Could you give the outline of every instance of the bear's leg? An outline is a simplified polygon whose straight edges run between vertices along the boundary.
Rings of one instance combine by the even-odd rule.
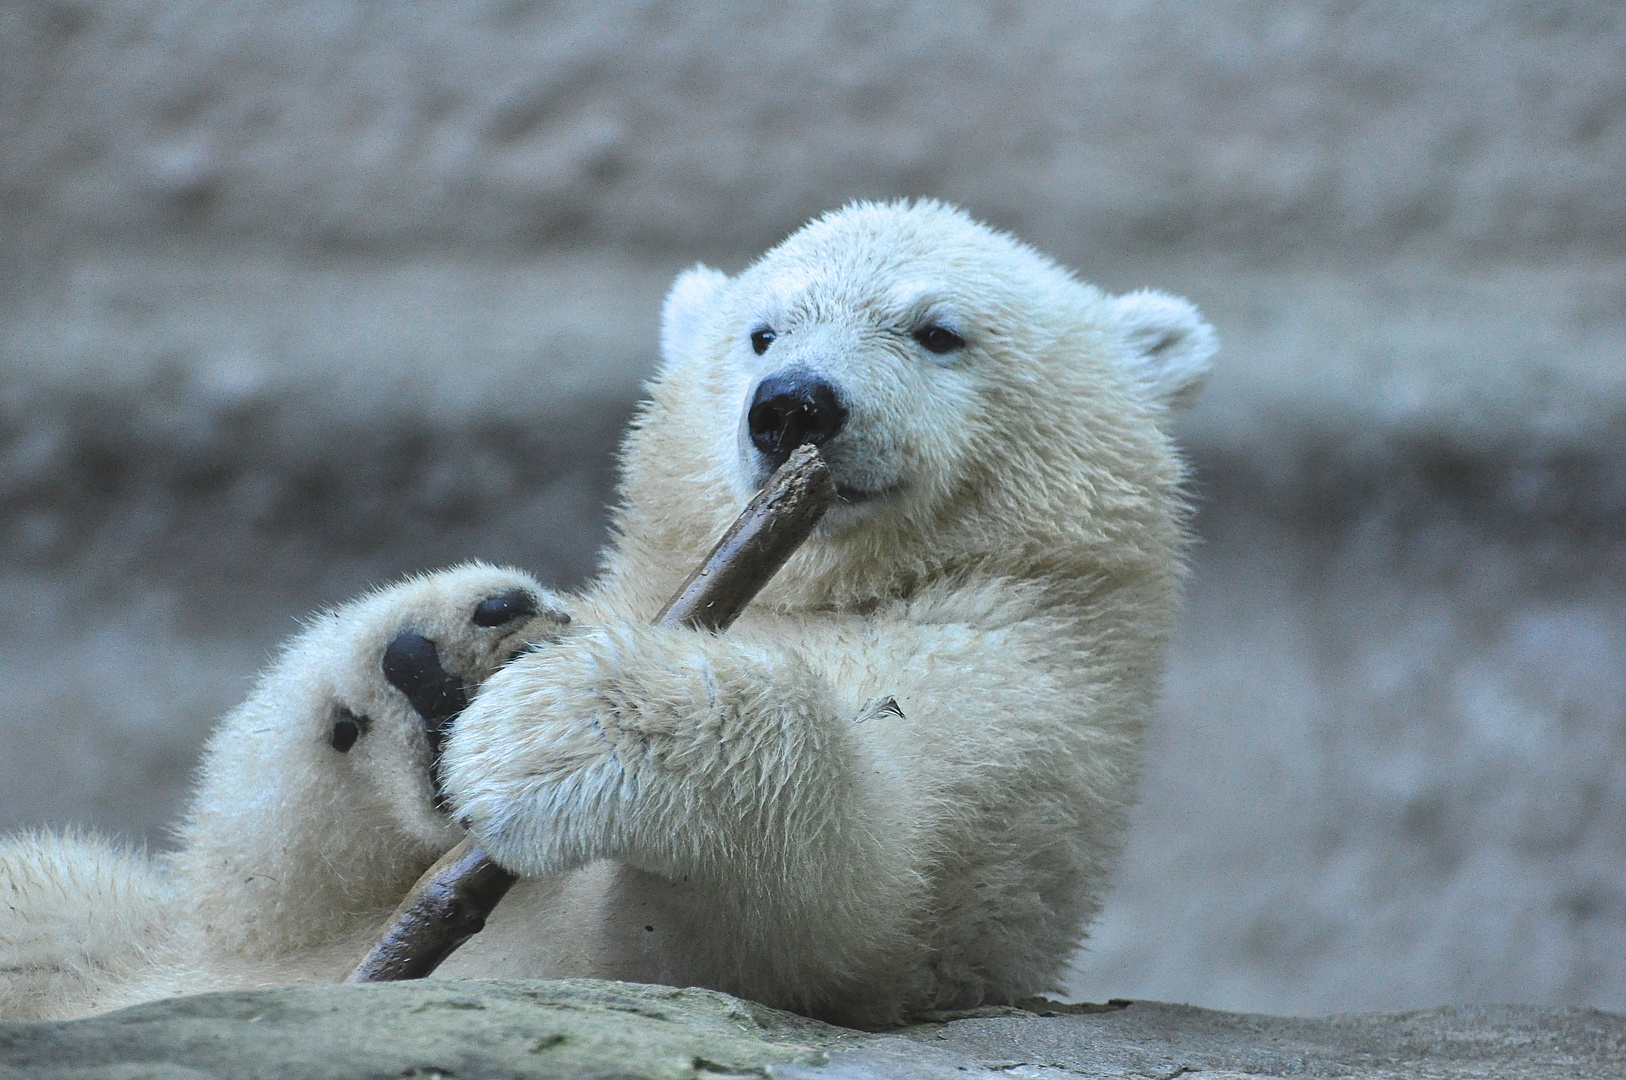
[[[555,637],[570,620],[558,598],[518,571],[473,564],[408,580],[313,618],[284,648],[247,700],[225,718],[205,749],[198,791],[181,832],[182,849],[172,857],[177,889],[187,908],[197,962],[223,980],[253,969],[264,980],[338,977],[356,949],[427,865],[464,835],[444,810],[438,779],[440,749],[450,727],[479,685],[516,655]]]
[[[931,799],[890,752],[907,738],[882,732],[874,712],[807,660],[808,645],[820,632],[865,639],[827,622],[738,624],[725,635],[624,623],[588,625],[515,661],[488,682],[457,723],[446,746],[445,781],[454,806],[498,864],[525,877],[559,874],[609,858],[646,876],[625,894],[683,909],[673,965],[659,980],[710,986],[783,1007],[824,1012],[876,990],[896,1004],[928,994],[914,926],[924,883],[918,825]]]
[[[117,1007],[166,992],[157,970],[173,950],[177,920],[173,893],[165,877],[147,854],[89,834],[43,832],[0,840],[0,1020],[62,1020]]]

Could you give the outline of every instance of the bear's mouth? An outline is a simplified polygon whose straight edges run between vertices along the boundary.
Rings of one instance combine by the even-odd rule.
[[[829,466],[836,486],[837,501],[834,510],[848,510],[869,509],[898,495],[907,485],[901,476],[887,475],[887,471],[853,470],[848,468],[846,448],[826,445],[820,447]],[[776,464],[769,455],[754,453],[753,457],[754,489],[760,491],[772,475]]]
[[[850,505],[859,505],[884,499],[898,490],[899,485],[891,485],[873,490],[863,489],[837,484],[837,499],[842,503]]]
[[[882,484],[876,487],[863,487],[844,482],[838,477],[836,481],[837,507],[848,507],[853,508],[872,505],[887,500],[901,491],[905,485],[902,481]],[[756,485],[758,491],[765,485],[772,474],[772,469],[760,469]]]
[[[855,447],[849,446],[821,447],[835,482],[839,506],[854,507],[867,507],[886,501],[899,493],[907,485],[901,469],[876,467],[877,463],[872,461],[855,468],[855,456],[860,462],[873,454],[854,453]]]

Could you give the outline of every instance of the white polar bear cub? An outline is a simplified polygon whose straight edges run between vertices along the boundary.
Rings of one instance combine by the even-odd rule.
[[[1007,1002],[1055,988],[1098,903],[1136,775],[1138,748],[1176,611],[1187,515],[1167,417],[1196,394],[1216,344],[1189,303],[1153,292],[1110,299],[1021,243],[936,202],[853,205],[809,224],[736,278],[699,266],[677,278],[662,314],[662,362],[622,451],[621,498],[602,574],[577,596],[555,596],[516,572],[475,565],[411,581],[315,620],[212,739],[180,849],[142,887],[84,900],[83,939],[30,1009],[20,974],[0,1000],[10,1015],[67,1015],[179,990],[340,978],[411,880],[467,830],[522,880],[482,932],[437,973],[461,976],[596,976],[709,987],[843,1022],[879,1027],[921,1010]],[[718,635],[649,623],[779,461],[808,440],[821,446],[842,500],[732,629]],[[108,944],[106,909],[145,905],[168,930],[136,945]],[[0,873],[38,875],[40,838],[0,851]],[[15,904],[0,949],[22,938]],[[109,847],[76,859],[132,859]]]

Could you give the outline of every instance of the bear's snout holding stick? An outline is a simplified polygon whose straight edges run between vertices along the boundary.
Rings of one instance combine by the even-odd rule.
[[[808,536],[836,499],[836,488],[822,456],[813,444],[803,444],[788,457],[656,618],[656,625],[716,631],[725,630]],[[354,983],[424,978],[483,926],[486,918],[519,877],[491,861],[471,837],[460,842],[426,871],[397,908],[379,941],[369,950],[345,981]]]

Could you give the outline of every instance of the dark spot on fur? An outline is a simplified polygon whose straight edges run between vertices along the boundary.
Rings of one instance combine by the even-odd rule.
[[[348,753],[362,733],[367,731],[371,723],[369,717],[357,715],[342,705],[338,711],[331,734],[331,746],[342,753]]]
[[[501,626],[521,618],[536,614],[539,609],[537,598],[529,591],[524,589],[516,589],[484,599],[475,607],[472,620],[478,626],[487,628]]]
[[[646,925],[644,929],[648,932],[653,932],[655,928],[653,925]]]
[[[1184,336],[1177,332],[1171,331],[1160,335],[1156,341],[1150,345],[1146,351],[1148,356],[1158,356],[1175,344]]]
[[[887,697],[871,699],[864,704],[855,720],[857,724],[881,717],[892,716],[904,719],[904,713],[894,697]]]

